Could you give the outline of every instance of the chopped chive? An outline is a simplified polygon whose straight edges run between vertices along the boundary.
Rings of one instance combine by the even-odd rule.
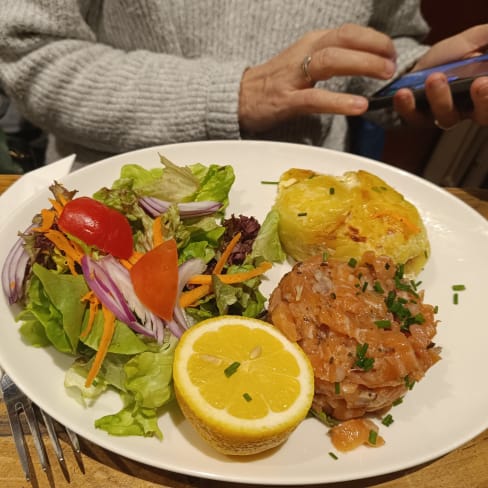
[[[262,180],[261,183],[262,184],[276,185],[280,183],[277,181],[270,181]]]
[[[322,254],[322,261],[325,262],[326,262],[328,258],[328,254],[325,250]]]
[[[244,399],[248,402],[249,402],[253,399],[252,398],[249,393],[246,392],[242,395]]]
[[[353,268],[356,267],[357,263],[357,260],[353,257],[349,259],[348,264],[349,266]]]
[[[366,291],[368,286],[368,282],[364,282],[362,289],[363,293],[364,292]]]
[[[307,214],[307,212],[300,212],[296,215],[300,217],[308,215]]]
[[[457,305],[459,302],[459,297],[458,293],[454,293],[453,298],[453,304]]]
[[[377,432],[373,430],[370,430],[368,438],[368,443],[373,444],[371,445],[376,445],[377,439]]]
[[[404,381],[406,386],[409,390],[412,390],[415,384],[415,380],[410,380],[410,379],[408,375],[404,377]]]
[[[439,308],[437,304],[435,307],[434,305],[434,314],[437,314],[439,310]]]
[[[400,397],[398,398],[392,402],[392,406],[396,406],[401,404],[402,402],[403,404],[403,397]]]
[[[337,395],[339,395],[341,391],[340,384],[340,382],[336,382],[334,383],[335,393]]]
[[[232,376],[236,372],[240,365],[240,363],[236,361],[232,363],[224,370],[224,374],[228,377]]]
[[[459,284],[457,285],[453,285],[452,288],[453,291],[464,291],[466,289],[465,285]]]
[[[329,456],[335,460],[338,460],[338,456],[334,453],[332,452],[327,453],[329,454]]]
[[[378,320],[374,322],[377,327],[381,329],[391,328],[391,321],[389,320]]]
[[[381,282],[376,281],[373,286],[373,288],[376,292],[380,293],[384,293],[384,291],[380,283]]]
[[[391,414],[387,414],[381,421],[381,423],[386,426],[390,426],[394,421],[392,416]]]
[[[332,187],[329,189],[329,194],[332,195],[336,194],[335,193],[335,189],[336,188]]]
[[[374,358],[366,357],[366,353],[369,346],[367,342],[363,344],[358,344],[356,347],[356,353],[357,359],[356,357],[355,365],[364,370],[364,371],[368,371],[372,369],[374,364]]]

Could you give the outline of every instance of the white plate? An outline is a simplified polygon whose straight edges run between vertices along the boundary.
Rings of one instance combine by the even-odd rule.
[[[159,166],[158,151],[179,165],[197,162],[234,165],[236,181],[231,193],[229,213],[253,215],[262,220],[274,201],[276,186],[261,184],[265,180],[277,181],[283,171],[292,167],[301,167],[332,174],[341,174],[345,171],[363,169],[376,174],[401,192],[417,206],[426,224],[432,247],[432,255],[420,278],[426,291],[426,301],[439,306],[440,322],[437,343],[443,347],[443,358],[392,412],[394,423],[389,427],[380,427],[387,444],[379,449],[362,448],[333,460],[328,453],[333,450],[325,427],[313,418],[305,420],[283,446],[266,454],[246,459],[233,459],[217,454],[196,435],[175,406],[161,416],[160,425],[164,434],[163,442],[152,438],[112,437],[92,426],[97,417],[117,411],[120,405],[116,395],[103,396],[92,408],[84,409],[67,395],[63,387],[63,373],[72,360],[52,350],[28,347],[21,341],[13,315],[3,295],[0,302],[0,363],[24,391],[47,412],[85,438],[120,455],[160,468],[205,478],[259,484],[301,485],[358,479],[401,470],[434,459],[466,442],[488,427],[488,394],[484,364],[488,339],[486,320],[486,282],[488,274],[488,221],[462,202],[436,186],[410,174],[386,165],[348,154],[305,146],[270,142],[218,142],[179,144],[141,150],[104,160],[62,178],[62,182],[70,189],[78,189],[80,194],[89,195],[103,185],[110,186],[124,163],[136,163],[149,167]],[[0,198],[0,212],[10,217],[1,230],[0,259],[2,264],[18,232],[28,225],[32,216],[45,206],[49,193],[47,189],[37,194],[19,208],[4,207]],[[264,292],[269,292],[285,269],[273,269]],[[453,284],[464,284],[467,289],[459,294],[459,305],[453,305]]]

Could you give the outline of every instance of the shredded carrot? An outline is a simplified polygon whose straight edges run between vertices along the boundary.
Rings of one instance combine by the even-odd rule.
[[[153,248],[154,248],[163,243],[164,239],[162,231],[161,215],[155,218],[153,222],[152,228],[153,234]]]
[[[210,284],[203,284],[199,286],[184,292],[180,296],[179,301],[179,305],[184,308],[185,308],[193,304],[197,301],[205,296],[210,293],[211,289],[212,288]]]
[[[46,209],[42,209],[41,212],[42,222],[41,226],[33,229],[34,231],[43,233],[49,231],[47,230],[51,229],[54,223],[56,216],[56,212],[53,210]]]
[[[79,274],[78,273],[76,269],[74,260],[69,256],[67,256],[65,255],[66,262],[70,270],[71,274],[75,276]]]
[[[241,232],[237,232],[233,237],[222,253],[213,270],[213,274],[220,274],[226,263],[230,255],[237,244],[241,237]]]
[[[104,359],[106,355],[112,339],[115,329],[115,315],[102,304],[102,310],[104,318],[103,333],[93,362],[85,382],[85,387],[90,387],[99,372]]]
[[[236,273],[226,274],[221,274],[215,275],[224,283],[229,284],[233,284],[240,283],[257,276],[261,275],[272,267],[272,263],[264,261],[257,267],[251,270]],[[212,283],[212,276],[210,275],[201,274],[192,276],[188,281],[189,284],[194,284],[207,285]]]
[[[76,262],[81,262],[81,260],[83,253],[79,247],[74,243],[70,242],[62,232],[55,230],[51,229],[45,233],[46,237],[60,250]]]
[[[63,206],[61,203],[54,199],[49,199],[50,203],[52,204],[53,208],[59,218],[63,210]]]
[[[260,275],[272,267],[272,263],[266,261],[262,263],[254,269],[248,271],[230,274],[221,274],[222,271],[230,255],[237,244],[241,237],[241,233],[237,232],[222,253],[213,270],[212,275],[206,274],[194,275],[188,280],[188,284],[196,284],[201,285],[197,287],[182,293],[179,300],[180,306],[184,308],[190,306],[212,291],[212,276],[217,276],[223,283],[230,284],[235,284],[243,282]]]
[[[99,300],[91,290],[81,298],[81,301],[89,301],[89,316],[86,328],[83,331],[80,335],[81,338],[86,338],[92,329],[96,313],[100,304]]]
[[[130,270],[135,263],[144,255],[144,253],[133,250],[133,252],[129,259],[119,259],[119,261],[126,269]]]

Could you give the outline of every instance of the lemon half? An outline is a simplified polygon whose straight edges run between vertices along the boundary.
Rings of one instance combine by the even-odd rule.
[[[314,376],[312,367],[306,355],[298,345],[288,340],[280,331],[270,324],[259,320],[240,316],[222,316],[202,321],[186,331],[176,347],[173,374],[176,397],[183,413],[199,434],[219,452],[234,455],[246,455],[259,453],[283,443],[308,413],[314,395]]]

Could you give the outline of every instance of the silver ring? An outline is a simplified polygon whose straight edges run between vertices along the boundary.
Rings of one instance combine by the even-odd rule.
[[[434,125],[440,129],[444,131],[448,131],[452,130],[458,126],[462,121],[459,121],[452,125],[448,127],[441,125],[437,119],[434,120]]]
[[[301,66],[303,74],[307,82],[312,83],[313,83],[313,81],[309,71],[309,66],[312,59],[311,55],[307,55],[303,60]]]

